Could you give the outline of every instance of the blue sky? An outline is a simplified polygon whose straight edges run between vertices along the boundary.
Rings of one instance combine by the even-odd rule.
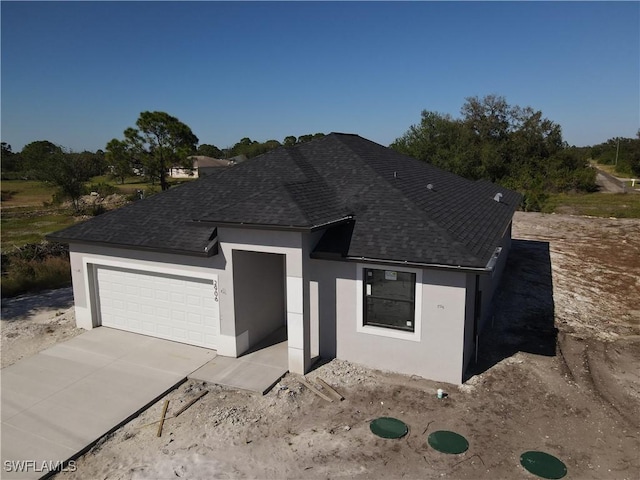
[[[141,110],[164,110],[190,126],[201,142],[228,148],[245,136],[260,141],[310,133],[334,131],[356,133],[386,146],[419,120],[423,109],[458,115],[465,97],[495,93],[505,96],[510,105],[531,106],[562,126],[565,141],[578,146],[596,144],[615,136],[633,137],[640,126],[640,6],[639,2],[499,3],[471,2],[421,3],[193,2],[1,2],[1,135],[17,152],[28,142],[46,139],[74,150],[103,148],[111,138],[121,138],[125,127],[133,126]]]

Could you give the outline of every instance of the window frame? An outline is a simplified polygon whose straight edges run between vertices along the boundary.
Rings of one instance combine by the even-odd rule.
[[[356,308],[356,329],[358,333],[362,333],[392,338],[414,341],[421,341],[422,285],[422,270],[391,265],[367,264],[358,263],[356,267],[357,268],[356,281],[356,293],[357,297]],[[388,326],[369,325],[365,323],[365,311],[366,305],[364,292],[365,290],[365,269],[373,270],[405,272],[415,274],[414,311],[414,331],[410,331]]]

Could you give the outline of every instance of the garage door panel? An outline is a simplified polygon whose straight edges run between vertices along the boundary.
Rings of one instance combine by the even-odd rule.
[[[171,292],[170,296],[170,300],[172,303],[179,304],[184,304],[185,302],[185,297],[184,295],[179,293]],[[178,287],[173,287],[176,288],[180,288]]]
[[[153,306],[145,303],[142,303],[138,306],[140,306],[140,313],[146,315],[153,315],[155,310]],[[147,297],[142,297],[145,298],[149,298]]]
[[[209,348],[216,348],[219,327],[219,311],[218,304],[214,299],[213,280],[199,279],[166,275],[156,273],[96,266],[97,294],[102,325],[171,340],[179,341]]]

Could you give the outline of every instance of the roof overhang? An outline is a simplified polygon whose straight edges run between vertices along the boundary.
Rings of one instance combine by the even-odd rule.
[[[346,216],[341,218],[321,223],[309,225],[290,225],[268,224],[264,224],[245,222],[234,222],[198,219],[192,219],[191,222],[196,224],[207,225],[226,228],[238,228],[264,230],[292,231],[297,232],[311,232],[343,224],[353,220],[353,216]]]
[[[208,258],[217,255],[219,251],[219,245],[216,236],[215,243],[208,245],[208,250],[203,250],[202,252],[194,251],[189,251],[178,249],[174,249],[159,247],[154,247],[138,245],[133,245],[110,242],[80,240],[72,238],[54,237],[45,236],[46,240],[60,243],[86,245],[99,246],[109,248],[118,248],[128,250],[144,251],[187,256]]]
[[[314,259],[358,263],[383,264],[391,266],[423,268],[452,271],[489,275],[493,273],[493,267],[480,267],[448,265],[424,262],[409,261],[385,259],[365,257],[357,257],[349,256],[345,257],[334,254],[317,253],[313,252],[310,256]]]

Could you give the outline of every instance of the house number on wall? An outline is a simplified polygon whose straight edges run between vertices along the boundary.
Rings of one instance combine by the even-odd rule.
[[[439,309],[443,309],[445,308],[444,305],[439,305],[441,304],[437,305],[438,310]]]
[[[214,280],[213,283],[214,297],[214,301],[217,302],[218,302],[218,284],[217,280]]]

